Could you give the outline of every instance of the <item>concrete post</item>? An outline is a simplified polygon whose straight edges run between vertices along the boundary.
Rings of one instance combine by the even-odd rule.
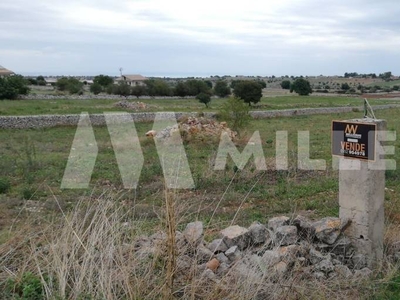
[[[345,232],[346,236],[350,238],[355,246],[357,253],[364,254],[367,259],[368,266],[371,267],[383,257],[384,217],[385,168],[385,163],[382,156],[384,153],[381,142],[385,140],[386,121],[382,120],[364,119],[347,120],[353,123],[367,123],[376,124],[377,133],[374,135],[370,133],[369,138],[375,139],[375,161],[370,161],[345,158],[339,158],[339,199],[340,209],[339,214],[341,219],[349,218],[352,222]]]

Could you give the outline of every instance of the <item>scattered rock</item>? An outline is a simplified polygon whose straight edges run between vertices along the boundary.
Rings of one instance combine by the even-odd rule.
[[[364,268],[360,270],[355,270],[354,273],[354,278],[359,279],[367,278],[371,276],[373,272],[368,268]]]
[[[327,259],[320,261],[319,263],[315,265],[315,269],[324,273],[327,274],[333,271],[334,269],[334,267],[331,261]]]
[[[278,216],[280,217],[275,217],[270,219],[268,222],[268,228],[275,232],[277,228],[288,224],[290,219],[288,217],[284,216]]]
[[[286,262],[282,261],[278,263],[277,263],[273,268],[275,272],[276,272],[278,276],[282,276],[287,272],[288,268],[288,266]]]
[[[308,238],[313,236],[315,232],[314,233],[314,229],[312,226],[312,221],[311,221],[307,218],[301,215],[297,215],[293,220],[292,224],[297,227],[299,234],[304,238]]]
[[[278,252],[273,250],[267,250],[262,257],[261,262],[267,266],[267,267],[275,265],[280,262],[281,258]]]
[[[315,236],[321,241],[330,245],[334,244],[338,238],[341,232],[341,220],[338,218],[330,217],[326,217],[328,218],[324,218],[319,221],[315,222],[312,226],[315,232]]]
[[[241,255],[241,251],[239,250],[238,246],[232,246],[234,247],[230,247],[225,253],[226,257],[231,261],[233,262],[239,259],[240,259]]]
[[[269,233],[267,227],[258,222],[254,222],[248,229],[250,233],[252,242],[253,244],[258,245],[266,242],[267,238],[269,237]]]
[[[213,252],[208,249],[208,248],[201,244],[197,247],[197,253],[196,258],[198,262],[203,263],[209,261],[213,256]]]
[[[248,230],[246,228],[238,226],[239,225],[233,225],[235,226],[230,226],[220,232],[222,237],[223,242],[225,243],[228,248],[232,247],[233,246],[238,246],[239,249],[242,250],[246,249],[248,247],[250,240],[250,234]]]
[[[157,134],[158,133],[154,130],[149,130],[151,131],[146,132],[146,136],[151,137],[155,137]]]
[[[203,271],[201,275],[201,278],[204,278],[211,281],[216,281],[217,277],[215,273],[211,270],[209,269],[207,269]]]
[[[365,255],[361,254],[357,254],[353,256],[351,260],[354,268],[356,270],[360,270],[366,267],[367,267],[367,259]]]
[[[282,245],[282,246],[291,245],[296,243],[298,239],[297,231],[297,227],[293,226],[288,226],[284,225],[286,226],[281,226],[275,229],[275,244]]]
[[[353,275],[351,271],[347,266],[341,265],[336,265],[334,268],[334,270],[339,276],[340,277],[347,279],[352,277]]]
[[[222,239],[216,239],[209,243],[207,247],[207,248],[214,253],[224,252],[229,249]]]
[[[115,107],[127,109],[136,111],[141,110],[147,109],[148,107],[148,105],[142,102],[130,102],[126,100],[122,100],[114,104]]]
[[[216,256],[216,257],[221,264],[224,263],[228,264],[229,262],[229,258],[223,253],[218,253]]]
[[[207,268],[214,272],[217,270],[220,264],[220,262],[215,258],[213,258],[213,259],[207,262],[206,265]]]
[[[193,246],[197,246],[202,240],[203,234],[203,223],[198,221],[196,222],[188,223],[184,231],[183,230],[183,234],[186,240],[189,244]]]

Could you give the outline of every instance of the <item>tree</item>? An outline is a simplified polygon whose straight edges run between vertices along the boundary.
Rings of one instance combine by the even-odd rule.
[[[256,81],[262,88],[266,88],[267,86],[266,82],[263,80],[258,80]]]
[[[113,93],[122,96],[126,96],[130,95],[131,91],[131,89],[129,85],[125,82],[124,81],[120,81],[115,87],[113,90]]]
[[[91,92],[96,95],[102,92],[103,91],[103,87],[98,82],[94,82],[90,87],[90,92]]]
[[[131,88],[131,95],[133,95],[137,97],[138,99],[141,96],[146,95],[147,90],[145,86],[141,85],[138,85]]]
[[[349,90],[350,88],[349,84],[347,83],[342,83],[341,85],[341,89],[344,90]]]
[[[227,97],[227,96],[231,94],[231,91],[229,87],[228,86],[227,82],[223,80],[218,80],[220,81],[217,81],[214,87],[214,94],[221,98]]]
[[[0,100],[8,99],[11,100],[17,99],[19,95],[24,95],[28,94],[30,90],[28,86],[28,82],[20,75],[15,75],[13,76],[6,77],[4,78],[0,77]]]
[[[46,81],[44,77],[41,75],[40,75],[36,78],[37,84],[37,85],[41,86],[45,86],[46,85]]]
[[[147,88],[148,95],[153,97],[156,96],[171,96],[172,94],[172,90],[168,84],[163,80],[159,79],[153,79],[149,80],[144,81],[146,82]]]
[[[282,89],[285,89],[290,90],[291,82],[288,80],[283,80],[280,85],[281,85]]]
[[[250,106],[252,102],[253,103],[258,103],[260,100],[262,96],[262,87],[255,81],[242,81],[237,83],[236,82],[233,92],[236,97],[240,98]]]
[[[210,89],[210,88],[205,81],[193,79],[192,79],[185,81],[185,85],[187,90],[187,95],[190,96],[195,96],[201,93],[209,93]]]
[[[251,118],[249,114],[250,107],[241,99],[234,97],[230,97],[222,106],[218,114],[219,119],[227,122],[230,127],[234,130],[238,132],[242,129],[249,123]]]
[[[178,96],[183,98],[187,96],[188,94],[187,88],[185,83],[181,81],[179,81],[175,87],[174,90],[174,95]]]
[[[202,93],[199,93],[196,97],[199,101],[200,102],[206,105],[207,109],[209,107],[208,105],[211,100],[210,94],[204,92],[200,92]]]
[[[81,82],[77,79],[72,77],[68,78],[67,77],[63,77],[59,79],[58,79],[56,83],[56,88],[61,91],[67,91],[71,94],[82,94],[83,92],[82,87],[83,89],[83,83]]]
[[[295,92],[301,96],[306,96],[313,92],[309,81],[303,78],[297,78],[291,85],[290,90],[291,94],[293,91]]]
[[[95,76],[93,80],[94,83],[98,83],[99,84],[103,87],[106,87],[112,84],[113,84],[113,78],[107,75],[101,75],[103,74],[96,76]]]

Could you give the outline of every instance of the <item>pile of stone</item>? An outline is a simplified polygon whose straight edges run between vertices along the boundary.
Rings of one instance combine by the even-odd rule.
[[[219,138],[223,132],[227,134],[232,140],[236,137],[237,133],[233,131],[227,126],[226,122],[219,122],[215,120],[202,117],[196,117],[191,116],[183,118],[177,125],[167,127],[159,132],[155,132],[154,130],[147,132],[146,135],[154,137],[155,136],[160,139],[164,139],[170,137],[175,132],[179,131],[182,137],[187,141],[200,138],[204,139],[215,138],[215,137]]]
[[[114,104],[114,107],[116,107],[130,110],[137,111],[147,109],[150,107],[148,105],[142,102],[130,102],[126,100],[122,100]]]
[[[236,225],[228,227],[220,231],[218,238],[207,243],[204,239],[204,230],[202,222],[188,223],[184,232],[176,232],[177,253],[176,268],[176,278],[179,279],[194,273],[201,278],[217,282],[226,276],[238,278],[247,278],[251,276],[256,280],[261,280],[272,283],[286,276],[296,276],[301,279],[328,280],[334,278],[346,280],[356,280],[368,277],[372,272],[368,267],[368,258],[364,255],[356,252],[351,242],[343,233],[350,222],[339,218],[329,217],[316,221],[312,221],[300,215],[293,219],[283,216],[270,219],[266,225],[256,222],[247,228]],[[167,235],[161,231],[149,237],[145,236],[136,241],[134,250],[138,257],[146,257],[158,251],[165,253],[160,247],[166,243]]]

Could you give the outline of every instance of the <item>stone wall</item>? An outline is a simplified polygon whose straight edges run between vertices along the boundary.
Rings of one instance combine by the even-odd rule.
[[[40,115],[18,116],[0,116],[0,128],[7,129],[47,128],[61,126],[76,126],[78,123],[80,115],[74,114],[69,115]],[[292,109],[281,110],[259,111],[253,111],[250,113],[253,118],[258,119],[278,117],[287,117],[304,115],[323,114],[348,113],[349,112],[356,111],[363,112],[363,107],[337,107],[335,108],[314,108]],[[140,113],[130,113],[134,122],[153,122],[156,113],[152,112],[142,112]],[[103,114],[91,114],[90,119],[93,125],[98,126],[105,125],[105,119]],[[394,105],[384,105],[374,106],[373,109],[377,110],[395,108],[399,108],[400,105],[392,104]],[[177,112],[175,114],[177,118],[184,116],[196,116],[197,112]],[[213,112],[205,113],[205,117],[213,118],[217,115],[214,111]]]

